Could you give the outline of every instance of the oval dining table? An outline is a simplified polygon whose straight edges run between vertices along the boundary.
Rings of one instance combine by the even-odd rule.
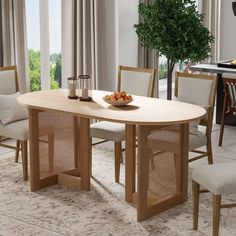
[[[203,118],[206,113],[205,109],[199,106],[181,102],[138,96],[133,96],[134,100],[128,105],[121,107],[117,107],[107,104],[103,99],[104,96],[111,93],[106,91],[92,90],[92,101],[88,102],[70,99],[67,96],[68,91],[65,89],[52,90],[33,92],[24,94],[19,97],[18,101],[28,107],[29,121],[30,157],[30,175],[31,191],[33,191],[59,183],[67,184],[71,187],[77,181],[82,190],[90,191],[90,164],[91,154],[90,131],[90,119],[111,121],[125,124],[126,129],[125,152],[125,200],[137,206],[137,220],[142,221],[158,213],[187,201],[188,177],[188,143],[189,123]],[[149,179],[149,162],[148,137],[153,130],[169,126],[177,126],[179,127],[180,133],[180,141],[178,145],[180,150],[179,171],[180,175],[177,180],[178,190],[176,193],[164,198],[159,201],[150,201],[148,191]],[[74,120],[74,153],[74,166],[73,170],[55,174],[43,178],[40,177],[39,132],[39,114],[44,111],[51,112],[57,112],[72,116]],[[138,137],[138,150],[136,159],[136,137]],[[78,173],[76,177],[74,173],[76,169]]]

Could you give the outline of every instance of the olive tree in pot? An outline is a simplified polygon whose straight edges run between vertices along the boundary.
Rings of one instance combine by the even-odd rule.
[[[210,33],[207,28],[202,25],[204,15],[198,13],[195,4],[195,0],[150,0],[149,4],[140,3],[138,10],[142,20],[139,24],[134,25],[135,30],[142,45],[147,47],[150,49],[157,49],[158,55],[156,56],[162,55],[166,56],[168,69],[167,88],[167,99],[171,100],[172,96],[172,73],[175,65],[178,61],[187,62],[189,61],[194,62],[198,62],[207,58],[210,56],[211,45],[214,41],[214,37]]]

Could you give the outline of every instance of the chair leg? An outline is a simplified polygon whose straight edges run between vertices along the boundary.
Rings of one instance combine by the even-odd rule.
[[[48,154],[49,168],[49,172],[53,172],[54,168],[54,134],[49,134],[48,137]]]
[[[200,187],[198,183],[194,181],[192,181],[192,190],[193,206],[193,229],[196,230],[198,229],[198,223],[199,207],[199,189]]]
[[[15,162],[18,163],[19,158],[19,154],[20,142],[19,140],[16,140],[16,146],[17,150],[16,148],[15,158]]]
[[[224,131],[224,127],[225,115],[226,111],[227,99],[227,95],[225,92],[223,106],[221,117],[221,125],[219,139],[218,146],[222,146],[223,137]]]
[[[89,167],[90,171],[90,175],[92,178],[92,137],[90,137],[90,161],[89,165],[91,165]]]
[[[221,200],[221,195],[213,195],[213,234],[211,235],[216,236],[220,235],[219,234],[219,230],[220,216]]]
[[[115,157],[115,182],[118,183],[119,183],[120,177],[120,158],[122,154],[122,149],[121,142],[116,142],[114,143]]]
[[[28,180],[28,154],[27,145],[27,141],[21,141],[22,155],[22,162],[23,174],[24,180]]]
[[[123,164],[124,164],[123,155],[121,151],[120,163]]]
[[[213,159],[212,150],[211,137],[207,137],[207,145],[206,146],[207,150],[208,164],[213,164]]]

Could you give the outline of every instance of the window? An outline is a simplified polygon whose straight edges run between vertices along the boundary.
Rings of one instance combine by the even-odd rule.
[[[31,91],[37,91],[43,89],[55,89],[61,87],[61,0],[26,0],[26,20],[27,26],[28,48],[29,66],[30,88]]]

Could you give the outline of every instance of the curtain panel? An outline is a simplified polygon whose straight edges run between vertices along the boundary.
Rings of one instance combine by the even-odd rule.
[[[26,32],[25,0],[0,0],[0,66],[17,65],[20,91],[23,93],[29,91],[28,63],[27,41]]]
[[[152,49],[152,50],[146,47],[143,47],[139,39],[138,48],[138,65],[139,67],[148,68],[154,68],[158,69],[159,60],[157,51]],[[155,94],[154,92],[155,97],[158,97],[159,95],[159,85],[158,70],[157,70],[155,86]],[[150,2],[150,0],[139,0],[139,3],[145,3],[147,6]],[[140,15],[139,17],[139,21],[143,20],[142,19]]]
[[[209,62],[214,62],[219,60],[220,58],[220,54],[219,56],[220,50],[220,1],[218,0],[207,0],[209,1],[203,0],[198,0],[198,4],[199,12],[203,14],[204,14],[204,19],[203,23],[205,27],[207,27],[210,32],[212,33],[215,38],[215,42],[212,44],[211,55]]]
[[[92,75],[93,87],[95,89],[106,89],[111,90],[114,86],[111,78],[116,78],[117,65],[116,62],[116,54],[115,43],[110,47],[110,43],[113,42],[112,38],[115,34],[114,31],[115,25],[113,28],[114,15],[111,13],[114,12],[115,0],[64,0],[62,3],[62,77],[63,79],[62,86],[66,88],[66,78],[72,76],[77,76],[81,74],[88,74]]]

